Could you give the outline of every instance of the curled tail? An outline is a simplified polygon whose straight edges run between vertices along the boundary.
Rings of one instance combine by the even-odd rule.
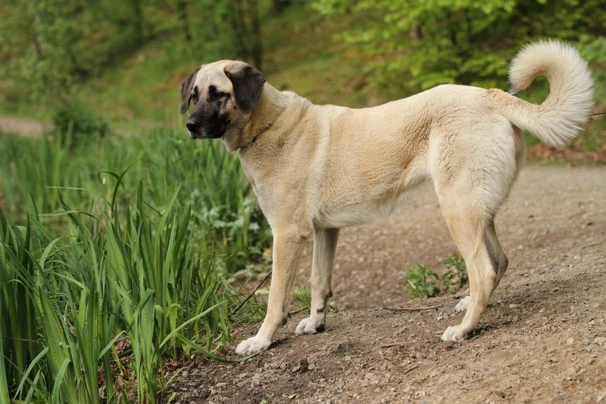
[[[586,62],[574,48],[569,45],[553,40],[537,42],[526,46],[514,59],[510,68],[509,76],[512,87],[510,93],[514,94],[527,88],[536,77],[545,76],[549,83],[550,89],[549,94],[541,105],[532,104],[517,98],[512,101],[500,103],[502,112],[513,124],[532,133],[545,143],[552,145],[562,145],[577,136],[582,126],[589,118],[593,104],[593,81]]]

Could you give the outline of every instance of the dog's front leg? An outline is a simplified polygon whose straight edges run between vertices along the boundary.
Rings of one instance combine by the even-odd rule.
[[[236,349],[236,353],[243,356],[256,353],[268,348],[271,344],[272,338],[276,331],[287,322],[288,303],[304,244],[309,233],[298,231],[281,232],[274,230],[273,255],[272,276],[266,316],[261,327],[255,336],[240,343]]]
[[[331,283],[332,268],[338,239],[339,229],[315,229],[314,234],[313,259],[312,263],[311,284],[311,302],[310,317],[302,320],[298,325],[296,329],[296,335],[307,334],[313,334],[324,331],[327,310],[326,303],[327,299],[332,296]]]

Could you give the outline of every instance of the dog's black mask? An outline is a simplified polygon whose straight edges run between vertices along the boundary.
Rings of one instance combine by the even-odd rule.
[[[213,138],[221,138],[225,133],[230,122],[225,103],[230,99],[230,94],[219,92],[212,85],[208,91],[206,99],[198,100],[198,93],[197,88],[193,90],[192,100],[194,103],[194,108],[187,121],[186,126],[192,139]]]

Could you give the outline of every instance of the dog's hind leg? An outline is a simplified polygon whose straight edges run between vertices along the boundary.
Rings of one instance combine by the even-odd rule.
[[[484,235],[484,240],[491,262],[493,270],[496,272],[496,279],[495,288],[497,287],[508,266],[508,259],[503,251],[496,234],[494,219],[488,221]],[[470,296],[469,295],[460,300],[460,302],[455,306],[455,311],[466,311],[468,308],[470,300]]]
[[[495,288],[497,287],[508,266],[508,259],[503,250],[497,237],[494,221],[494,218],[487,223],[484,237],[484,241],[490,257],[491,259],[492,266],[496,273],[496,279]]]
[[[296,329],[296,335],[307,334],[314,334],[318,332],[324,331],[327,307],[326,306],[327,299],[332,296],[331,283],[332,268],[338,239],[339,229],[315,229],[311,278],[311,302],[310,317],[302,320],[298,325]]]
[[[466,338],[479,322],[481,316],[487,306],[491,295],[497,283],[497,273],[493,267],[493,263],[486,239],[486,226],[485,219],[480,215],[461,209],[455,211],[451,208],[443,209],[445,218],[452,236],[466,263],[469,278],[470,290],[470,297],[465,315],[460,325],[448,327],[441,337],[442,341],[460,341]]]

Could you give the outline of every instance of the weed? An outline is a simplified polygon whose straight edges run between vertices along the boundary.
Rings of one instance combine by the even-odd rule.
[[[404,289],[412,299],[421,298],[427,298],[437,296],[440,292],[439,283],[440,285],[440,277],[437,272],[429,268],[424,264],[416,264],[415,269],[408,269],[406,272],[406,277],[404,285]]]
[[[460,289],[467,281],[467,270],[464,261],[458,252],[453,254],[443,262],[448,268],[440,275],[434,270],[429,268],[424,264],[418,264],[413,268],[406,270],[403,288],[408,294],[411,299],[428,298],[437,296],[441,294],[447,294],[454,293]]]

